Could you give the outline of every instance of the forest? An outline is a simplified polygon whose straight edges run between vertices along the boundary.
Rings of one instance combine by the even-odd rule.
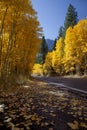
[[[78,20],[77,13],[74,7],[70,4],[67,10],[67,11],[64,23],[64,27],[62,26],[60,27],[58,36],[55,40],[53,49],[50,51],[48,51],[48,47],[46,43],[45,37],[43,34],[43,30],[40,25],[40,23],[38,20],[37,13],[33,8],[32,4],[30,0],[21,0],[23,1],[17,0],[14,1],[10,0],[1,0],[0,3],[0,78],[1,83],[5,82],[5,85],[8,81],[11,82],[12,80],[15,82],[17,78],[21,75],[25,76],[29,78],[31,74],[38,75],[52,76],[53,75],[59,76],[70,75],[86,75],[87,73],[87,19]]]
[[[78,16],[73,5],[70,4],[66,13],[65,21],[64,22],[64,26],[61,26],[57,37],[54,41],[53,48],[50,50],[44,35],[43,30],[44,30],[41,26],[37,16],[37,12],[34,9],[31,0],[0,0],[0,130],[87,130],[87,24],[87,19],[78,20]],[[74,78],[67,77],[63,77],[67,75],[75,75],[86,76],[86,77]]]
[[[30,0],[21,0],[23,1],[18,0],[12,1],[14,0],[0,0],[0,79],[1,79],[0,81],[6,83],[10,80],[11,82],[13,79],[14,83],[16,79],[15,80],[16,76],[18,78],[19,75],[25,75],[29,77],[31,73],[33,65],[35,60],[36,54],[38,50],[39,45],[41,41],[40,38],[42,34],[42,29],[38,20],[37,19],[37,13],[33,8]]]
[[[70,4],[67,11],[64,23],[64,27],[61,26],[59,30],[59,34],[57,38],[54,43],[54,47],[52,51],[48,52],[47,51],[43,51],[42,52],[42,56],[40,57],[43,57],[42,60],[44,62],[37,62],[39,61],[38,59],[35,65],[34,64],[33,72],[34,74],[39,75],[54,76],[54,75],[58,76],[71,75],[87,75],[87,19],[78,20],[77,13],[75,10],[75,8]],[[43,40],[44,45],[45,46],[46,43]],[[44,48],[43,46],[43,50],[44,50]],[[40,59],[39,56],[38,58]],[[41,51],[41,48],[40,49]],[[44,54],[44,57],[43,56]]]

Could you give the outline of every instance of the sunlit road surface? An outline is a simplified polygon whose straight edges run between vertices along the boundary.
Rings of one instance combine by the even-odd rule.
[[[87,95],[87,79],[83,78],[85,79],[81,78],[70,78],[56,77],[38,77],[40,76],[36,77],[40,80],[48,82],[50,84],[52,84],[56,86],[56,87],[60,86],[58,87],[65,88],[71,90],[75,92],[82,93],[86,95]]]

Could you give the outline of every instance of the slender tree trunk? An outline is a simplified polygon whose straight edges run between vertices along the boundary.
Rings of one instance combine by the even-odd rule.
[[[87,75],[87,54],[86,52],[84,59],[84,75]]]
[[[76,67],[76,73],[77,75],[81,75],[80,66],[80,64],[77,64]]]
[[[8,9],[8,6],[6,6],[6,8],[2,21],[0,33],[0,69],[1,69],[0,72],[2,71],[2,67],[1,67],[2,65],[2,49],[3,39],[3,35],[4,31],[3,33],[4,29],[4,24],[7,13]]]
[[[8,70],[9,62],[9,56],[12,46],[12,41],[14,33],[15,25],[14,23],[13,23],[11,32],[9,36],[8,46],[7,49],[4,61],[3,66],[3,67],[1,75],[3,78],[7,78],[8,74],[8,72],[9,68]]]

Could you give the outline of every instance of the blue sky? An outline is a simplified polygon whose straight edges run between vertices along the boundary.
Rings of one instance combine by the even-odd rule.
[[[87,18],[87,0],[32,0],[33,7],[37,12],[39,14],[37,14],[39,22],[40,22],[41,26],[43,29],[43,31],[45,38],[53,39],[54,40],[58,35],[59,27],[64,25],[64,22],[68,6],[70,3],[74,6],[78,14],[78,19],[82,19]]]

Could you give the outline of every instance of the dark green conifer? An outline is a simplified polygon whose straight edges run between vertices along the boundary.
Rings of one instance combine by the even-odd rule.
[[[36,63],[43,64],[45,62],[45,58],[48,51],[48,46],[46,42],[44,35],[42,38],[42,41],[39,51],[38,55],[37,53]]]
[[[72,26],[72,27],[77,24],[78,21],[77,16],[77,12],[76,12],[74,7],[72,7],[74,6],[70,4],[68,7],[68,10],[67,11],[65,20],[64,25],[64,32],[67,32],[65,31],[69,28],[68,27]]]

